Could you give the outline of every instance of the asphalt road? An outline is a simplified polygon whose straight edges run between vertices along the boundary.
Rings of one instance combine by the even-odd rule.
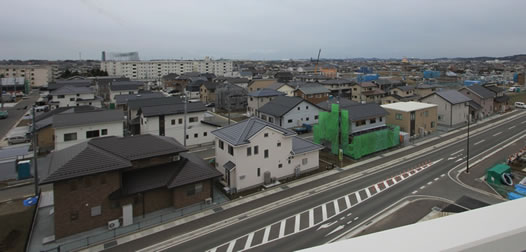
[[[448,171],[462,164],[462,154],[465,158],[465,141],[461,140],[444,148],[439,148],[424,155],[412,158],[379,171],[366,174],[352,181],[319,193],[315,193],[309,198],[283,206],[253,218],[249,218],[219,230],[205,234],[182,244],[175,244],[168,251],[203,251],[211,249],[218,251],[237,250],[241,248],[251,248],[256,251],[262,250],[271,251],[290,251],[322,244],[359,226],[365,224],[360,220],[366,220],[404,197],[412,196],[414,192],[434,181],[436,190],[448,191],[450,200],[469,194],[489,203],[497,203],[497,199],[470,191],[459,185],[449,183],[439,187],[441,180],[446,181]],[[137,250],[160,242],[229,216],[234,216],[249,210],[302,191],[307,191],[315,187],[342,177],[348,176],[351,172],[344,172],[308,184],[303,187],[293,188],[242,206],[205,219],[196,221],[115,247],[109,250],[116,251]],[[472,158],[479,154],[483,155],[512,139],[526,128],[526,117],[523,113],[518,119],[503,121],[501,125],[470,138],[471,145],[470,151]],[[378,183],[418,166],[427,161],[438,161],[434,165],[369,197],[362,189]],[[366,164],[352,173],[372,168],[397,157],[390,157]],[[343,209],[342,196],[355,200],[360,197],[362,202]],[[418,150],[439,143],[446,139],[452,138],[464,132],[460,132],[423,145]],[[305,225],[305,212],[310,213],[312,208],[315,225]],[[326,205],[326,219],[320,209],[320,205]],[[249,246],[245,247],[251,233],[252,241]],[[336,210],[335,204],[339,204],[341,209]],[[358,190],[360,196],[355,195]]]
[[[4,107],[4,109],[8,111],[8,118],[4,119],[0,119],[0,140],[4,138],[12,127],[16,124],[19,120],[31,107],[36,101],[39,97],[38,92],[32,92],[28,97],[28,99],[22,100],[14,107]]]

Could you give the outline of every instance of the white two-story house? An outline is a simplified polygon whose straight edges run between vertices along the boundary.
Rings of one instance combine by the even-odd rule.
[[[259,118],[285,128],[292,128],[306,124],[310,125],[318,123],[318,116],[321,109],[315,105],[299,97],[293,96],[294,97],[286,96],[277,96],[259,109]]]
[[[232,193],[238,192],[263,185],[269,185],[278,180],[296,176],[315,169],[319,168],[319,152],[323,147],[312,142],[298,137],[295,132],[278,126],[255,117],[240,122],[211,132],[216,136],[215,145],[215,166],[223,175],[223,182],[227,190]]]
[[[96,96],[95,97],[95,92],[92,88],[88,87],[68,86],[64,86],[51,92],[50,94],[52,97],[50,104],[52,109],[55,109],[59,107],[66,107],[87,106],[91,106],[101,108],[102,99]]]
[[[53,117],[52,127],[54,128],[54,136],[55,150],[60,150],[83,142],[95,137],[114,136],[122,137],[124,128],[124,116],[122,111],[116,110],[93,110],[95,111],[81,112],[63,113],[55,115]]]
[[[173,137],[180,143],[185,143],[184,128],[184,103],[178,103],[176,104],[154,106],[147,106],[139,108],[140,120],[140,134],[148,134]],[[186,138],[186,146],[200,145],[202,144],[213,143],[214,137],[210,132],[218,128],[214,126],[202,122],[204,119],[207,108],[203,103],[199,102],[187,103]]]

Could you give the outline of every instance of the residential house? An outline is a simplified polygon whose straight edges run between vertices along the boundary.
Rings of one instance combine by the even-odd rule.
[[[384,109],[377,103],[359,103],[359,104],[347,106],[343,106],[340,108],[348,110],[349,118],[350,134],[353,135],[359,134],[365,132],[381,129],[386,127],[386,117],[388,112]]]
[[[293,80],[293,74],[290,72],[279,72],[274,75],[275,80],[276,78],[278,82],[287,83]]]
[[[173,90],[180,91],[178,92],[183,92],[185,87],[185,85],[182,85],[177,81],[179,76],[177,73],[170,73],[165,75],[161,78],[161,82],[163,89],[172,91]]]
[[[318,123],[318,116],[321,109],[312,103],[299,97],[277,96],[259,109],[259,118],[284,128],[291,128],[307,124],[311,125]]]
[[[505,94],[506,90],[495,85],[485,85],[484,87],[495,94],[496,96],[494,99],[494,112],[504,112],[510,109],[510,105],[509,102],[510,98],[509,96]]]
[[[255,117],[240,122],[211,132],[216,136],[215,159],[216,169],[223,174],[223,183],[230,193],[239,192],[264,185],[268,185],[275,181],[291,177],[296,177],[303,173],[317,169],[319,165],[319,152],[323,147],[301,138],[297,137],[295,132],[278,126]]]
[[[245,89],[247,89],[248,85],[249,85],[250,81],[252,78],[225,78],[227,79],[223,82],[230,83],[236,85]]]
[[[439,90],[441,86],[429,84],[419,84],[416,86],[415,93],[415,94],[421,97],[423,97],[427,96],[432,93]]]
[[[79,87],[91,87],[93,84],[93,80],[82,79],[80,80],[57,80],[53,82],[47,84],[47,90],[51,92],[58,89],[66,86]]]
[[[267,88],[278,80],[275,79],[254,79],[250,81],[248,87],[247,86],[247,91],[250,92],[258,91],[262,89]]]
[[[418,101],[419,97],[415,92],[415,86],[398,86],[398,87],[391,89],[387,95],[382,98],[382,104],[388,104],[392,103],[401,102]]]
[[[186,146],[191,146],[211,143],[214,139],[213,135],[209,133],[217,128],[217,127],[208,124],[202,123],[204,119],[207,108],[203,103],[199,102],[189,103],[186,106],[186,137],[185,134],[185,107],[185,103],[141,107],[138,113],[140,114],[140,134],[150,134],[162,136],[170,136],[182,143],[186,142]]]
[[[381,99],[385,96],[386,93],[377,87],[377,85],[371,82],[362,82],[355,84],[351,87],[353,87],[352,92],[352,100],[359,102],[364,102],[369,103],[373,102],[377,103],[381,103]]]
[[[328,100],[330,92],[330,90],[326,88],[322,85],[315,83],[305,83],[307,84],[299,85],[297,86],[294,92],[294,95],[302,98],[314,104],[315,104]]]
[[[331,80],[321,81],[320,84],[330,90],[330,94],[334,96],[339,96],[349,98],[351,98],[352,88],[353,84],[356,84],[356,82],[350,79],[335,79]]]
[[[405,86],[405,83],[400,80],[389,77],[387,78],[381,77],[371,82],[377,85],[378,88],[383,91],[387,93],[391,93],[389,91],[393,89],[398,87]]]
[[[451,127],[451,128],[465,125],[468,119],[469,110],[470,104],[471,99],[463,94],[456,90],[440,90],[432,93],[420,99],[420,102],[428,103],[437,105],[438,120],[438,124],[447,127]]]
[[[130,134],[140,134],[140,117],[139,110],[143,107],[158,106],[165,105],[182,104],[184,101],[180,97],[176,96],[170,96],[168,97],[158,97],[141,99],[137,99],[129,100],[127,104],[127,112],[126,110],[127,118],[127,125],[126,129],[128,130]]]
[[[471,86],[467,86],[460,89],[459,92],[460,92],[482,107],[478,114],[476,114],[476,119],[488,117],[494,113],[494,99],[497,95],[495,93],[479,85],[473,85]]]
[[[246,89],[242,88],[237,85],[229,83],[221,83],[217,85],[215,92],[216,98],[215,107],[219,109],[225,110],[238,111],[244,111],[247,107],[247,93]]]
[[[359,102],[358,102],[341,97],[335,97],[331,98],[326,101],[316,104],[318,107],[326,111],[331,111],[332,104],[339,104],[339,107],[342,109],[346,109],[351,106],[354,105],[359,104]]]
[[[90,87],[63,86],[51,92],[50,94],[52,98],[49,104],[52,109],[63,107],[88,106],[92,106],[100,108],[102,107],[102,99],[96,96],[95,95],[95,91]]]
[[[110,86],[115,82],[125,82],[130,81],[130,79],[122,76],[101,76],[97,77],[93,77],[92,80],[94,84],[95,88],[97,92],[97,96],[102,97],[104,101],[108,102],[109,100],[110,102]]]
[[[211,103],[215,103],[216,97],[215,92],[217,84],[217,83],[207,81],[200,85],[200,101],[206,104]]]
[[[116,95],[115,98],[116,103],[116,108],[123,110],[125,112],[127,112],[127,106],[129,101],[134,100],[145,99],[156,98],[165,97],[163,93],[159,92],[150,92],[144,91],[146,92],[140,92],[137,94],[130,94]]]
[[[303,74],[301,75],[295,76],[295,80],[299,81],[312,83],[317,82],[321,82],[327,80],[333,79],[332,77],[324,76],[326,75],[312,74]]]
[[[98,138],[52,153],[46,165],[49,169],[49,175],[42,180],[40,184],[53,184],[53,211],[49,213],[53,218],[55,239],[59,239],[72,235],[117,223],[122,226],[128,226],[134,223],[134,217],[167,208],[180,208],[199,203],[210,202],[213,197],[213,180],[222,175],[194,154],[184,153],[188,150],[172,138],[149,135],[140,135],[129,137],[106,137]]]
[[[248,95],[247,102],[247,116],[251,117],[252,116],[258,116],[258,111],[260,107],[261,107],[274,98],[278,96],[282,96],[286,94],[270,89],[261,89],[261,90],[250,92],[246,95]]]
[[[401,131],[408,132],[411,136],[422,137],[435,131],[437,127],[438,116],[437,105],[417,102],[398,102],[396,103],[381,105],[388,113],[386,123],[399,126]]]
[[[276,82],[266,88],[274,90],[284,93],[287,96],[294,96],[294,91],[296,86],[294,84],[290,84],[294,82],[284,83],[280,82]]]
[[[92,138],[104,136],[123,136],[124,116],[122,111],[116,110],[87,110],[71,111],[71,110],[56,114],[44,121],[37,122],[37,127],[39,130],[38,137],[43,141],[47,141],[50,145],[49,139],[53,139],[52,143],[55,150],[60,150],[86,141]],[[49,127],[50,130],[42,130]]]
[[[109,102],[113,104],[115,104],[115,96],[117,95],[130,94],[138,94],[139,90],[144,89],[144,84],[143,82],[133,81],[119,81],[117,82],[112,82],[109,88],[109,98],[110,96]]]

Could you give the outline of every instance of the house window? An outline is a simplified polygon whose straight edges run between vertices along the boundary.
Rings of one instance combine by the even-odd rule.
[[[402,114],[398,113],[395,114],[395,119],[398,120],[402,120]]]
[[[203,132],[203,136],[206,137],[207,136],[207,132]]]
[[[57,97],[58,99],[62,99],[66,97],[63,95],[58,95]]]
[[[171,125],[175,125],[176,120],[174,119],[171,120]]]
[[[228,148],[228,153],[233,156],[234,155],[233,146],[229,145]]]
[[[267,119],[266,115],[261,115],[261,119],[263,120],[267,120]]]
[[[433,120],[431,123],[431,128],[434,128],[435,126],[435,122]]]
[[[202,192],[203,188],[202,190],[203,186],[202,183],[196,183],[198,184],[189,185],[187,188],[186,195],[189,196],[196,195],[194,194],[198,193]]]
[[[425,117],[428,117],[429,112],[427,111],[425,111],[424,114]]]
[[[251,156],[252,154],[252,149],[253,148],[249,147],[247,149],[247,156]]]
[[[218,143],[220,149],[224,150],[224,142],[221,140],[219,140]]]
[[[300,107],[297,107],[298,112],[300,109]]]
[[[364,120],[358,120],[360,121],[356,121],[356,126],[358,126],[356,127],[361,126],[366,124],[366,121]]]
[[[282,168],[284,166],[281,164],[282,163],[278,164],[278,168]]]
[[[306,106],[306,110],[310,109],[309,108],[309,106]]]
[[[372,118],[374,119],[370,119],[370,124],[372,124],[376,123],[376,118]]]
[[[319,116],[318,118],[318,115],[315,115],[314,119],[317,120],[318,120]]]
[[[382,122],[383,121],[383,117],[380,117],[379,120],[379,122]]]
[[[268,158],[269,156],[269,150],[267,149],[265,150],[264,151],[264,158]]]
[[[438,120],[441,121],[442,121],[443,118],[442,115],[438,115]]]
[[[308,158],[303,158],[302,161],[302,165],[307,165],[308,161]]]
[[[291,164],[291,160],[289,158],[288,163],[289,164]]]
[[[108,130],[106,129],[101,129],[101,135],[107,135],[108,134]]]
[[[91,215],[92,217],[101,215],[101,207],[100,205],[98,206],[92,207],[91,210]]]
[[[258,145],[254,146],[254,155],[257,155],[259,151],[259,147],[257,146]]]
[[[277,145],[277,147],[281,147],[281,142],[278,142]]]
[[[181,118],[178,119],[178,124],[183,124],[183,119]]]
[[[77,140],[77,133],[66,133],[68,134],[64,134],[64,141],[72,141]]]
[[[186,138],[187,139],[189,139],[189,135],[187,133]]]
[[[306,121],[309,121],[309,117],[306,117]]]
[[[273,119],[274,118],[270,117],[268,118],[270,123],[273,123]]]
[[[90,139],[89,138],[99,137],[100,133],[99,134],[99,130],[93,130],[91,131],[87,131],[86,134],[86,138]]]
[[[260,168],[257,168],[257,176],[260,177],[261,173],[261,172]]]
[[[198,133],[194,133],[194,138],[198,138]]]
[[[70,98],[70,101],[75,101],[75,98]]]
[[[268,137],[268,133],[264,133],[264,136],[265,138]]]
[[[189,120],[190,123],[197,122],[198,121],[198,117],[190,117]]]

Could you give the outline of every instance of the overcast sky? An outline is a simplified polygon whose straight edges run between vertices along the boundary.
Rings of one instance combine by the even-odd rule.
[[[363,57],[396,58],[409,57],[432,58],[438,57],[503,56],[526,53],[526,1],[522,0],[334,0],[184,0],[159,1],[75,0],[21,0],[17,1],[3,1],[0,17],[0,59],[78,59],[80,52],[83,59],[100,59],[101,51],[114,52],[138,51],[141,59],[161,59],[199,58],[210,56],[214,58],[257,59],[316,58],[319,47],[323,50],[321,58],[350,58]]]

